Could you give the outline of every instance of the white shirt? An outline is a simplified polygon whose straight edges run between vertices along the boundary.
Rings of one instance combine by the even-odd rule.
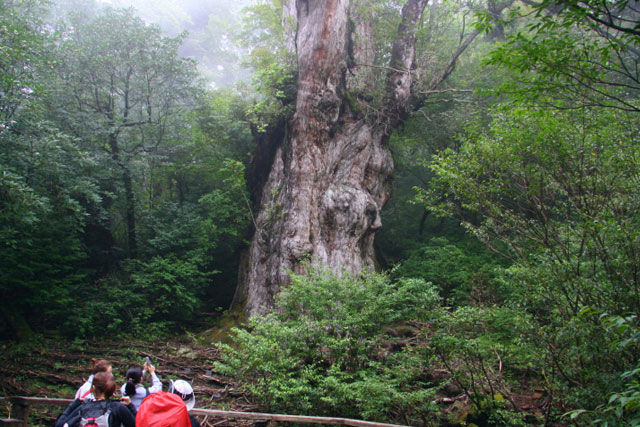
[[[92,373],[87,380],[77,391],[75,395],[75,399],[82,399],[85,401],[91,401],[96,400],[94,396],[90,391],[94,376]]]
[[[139,409],[140,405],[147,394],[151,394],[162,390],[162,383],[154,372],[151,376],[152,382],[152,386],[145,390],[144,385],[140,383],[136,384],[136,393],[132,396],[127,396],[131,399],[131,403],[136,407],[136,410]],[[125,397],[125,391],[126,383],[121,388],[121,395]]]

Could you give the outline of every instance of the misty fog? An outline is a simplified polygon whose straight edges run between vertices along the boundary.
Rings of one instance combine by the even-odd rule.
[[[137,15],[147,22],[159,25],[166,34],[173,37],[187,31],[187,36],[180,50],[183,56],[194,58],[199,63],[199,70],[205,80],[213,87],[227,87],[248,77],[250,71],[241,66],[243,52],[234,41],[234,33],[240,26],[242,8],[255,3],[255,0],[94,0],[95,4],[123,8],[134,7]],[[60,15],[69,11],[87,11],[92,9],[92,1],[70,0],[58,0],[55,2]]]

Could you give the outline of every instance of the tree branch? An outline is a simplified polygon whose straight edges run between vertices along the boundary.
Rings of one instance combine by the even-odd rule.
[[[459,58],[462,54],[481,33],[481,31],[477,29],[472,32],[463,40],[461,35],[459,46],[453,54],[443,69],[429,84],[426,90],[420,92],[420,95],[425,95],[418,99],[413,108],[415,110],[417,110],[424,106],[428,97],[432,93],[437,93],[436,90],[452,73],[455,69],[456,64]],[[509,0],[504,3],[495,8],[495,10],[491,12],[499,15],[503,10],[512,5],[515,0]]]
[[[402,19],[398,29],[397,35],[392,47],[390,66],[394,71],[389,74],[387,82],[387,112],[390,119],[390,128],[394,128],[408,113],[408,109],[411,92],[412,80],[410,71],[414,64],[416,35],[423,12],[429,0],[409,0],[402,10]]]

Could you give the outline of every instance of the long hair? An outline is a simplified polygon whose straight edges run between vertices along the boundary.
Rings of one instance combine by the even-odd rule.
[[[136,365],[129,367],[126,374],[127,382],[125,386],[125,396],[132,396],[136,394],[136,384],[140,383],[142,376],[143,372],[141,367]]]
[[[113,378],[113,375],[107,372],[98,372],[94,377],[93,382],[93,386],[95,389],[95,394],[102,395],[108,400],[114,393],[116,388],[116,384]]]

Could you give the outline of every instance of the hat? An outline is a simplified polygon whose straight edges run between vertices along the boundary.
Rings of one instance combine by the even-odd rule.
[[[193,389],[191,385],[187,382],[183,380],[176,380],[175,382],[171,381],[169,389],[169,392],[176,394],[182,398],[186,405],[189,412],[195,405],[195,397]]]

